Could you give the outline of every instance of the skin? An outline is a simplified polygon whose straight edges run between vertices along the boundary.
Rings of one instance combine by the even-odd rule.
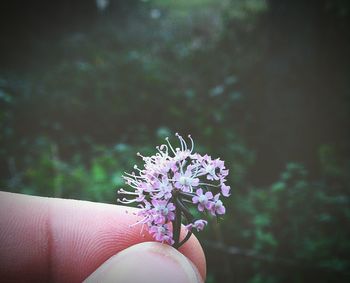
[[[2,282],[81,282],[96,270],[99,266],[112,257],[125,249],[143,242],[153,241],[152,237],[145,231],[141,232],[141,225],[129,226],[139,220],[137,209],[121,206],[83,201],[39,197],[0,192],[0,277]],[[197,239],[193,236],[178,250],[196,266],[202,279],[205,279],[206,273],[205,255]]]

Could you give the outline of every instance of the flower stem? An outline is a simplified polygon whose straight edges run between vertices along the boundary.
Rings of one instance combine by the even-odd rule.
[[[173,236],[174,242],[173,247],[177,249],[178,249],[180,245],[179,244],[180,235],[181,225],[181,208],[177,205],[176,204],[175,214],[175,218],[173,222],[172,221],[173,227]],[[177,203],[177,198],[178,197],[174,196],[174,202]]]
[[[193,217],[192,215],[184,204],[179,198],[177,201],[177,202],[181,208],[187,220],[187,223],[189,223],[193,222]],[[183,240],[179,243],[179,247],[181,246],[191,237],[192,233],[191,231],[188,231],[187,234]]]
[[[178,210],[181,218],[181,213],[183,213],[188,223],[194,222],[193,221],[193,216],[179,198],[176,198],[175,203],[176,201],[176,215],[175,222],[176,222],[177,216]],[[180,242],[179,243],[179,238],[181,227],[181,223],[180,221],[177,231],[173,230],[174,235],[174,239],[175,243],[174,243],[173,247],[177,249],[180,247],[191,237],[192,233],[191,231],[188,231],[187,234],[184,239]],[[178,234],[175,234],[176,231]]]

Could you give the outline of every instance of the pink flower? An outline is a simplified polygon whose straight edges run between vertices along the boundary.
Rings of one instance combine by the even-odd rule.
[[[224,184],[222,184],[221,187],[221,191],[222,195],[226,197],[230,196],[230,188],[231,190],[230,186],[228,186]]]
[[[211,200],[213,198],[213,194],[210,192],[206,192],[204,195],[202,189],[198,189],[196,192],[197,195],[192,198],[192,202],[195,204],[199,203],[198,204],[198,210],[202,212],[205,208],[209,210],[211,206],[211,203],[208,201]]]
[[[219,215],[225,214],[226,210],[221,200],[219,200],[220,194],[216,194],[218,195],[215,195],[214,200],[213,199],[212,205],[210,209],[211,214],[215,216],[216,215],[218,214]]]
[[[175,182],[174,184],[175,188],[177,188],[182,190],[185,192],[192,192],[193,189],[191,188],[198,186],[199,182],[199,179],[192,176],[192,171],[187,169],[185,173],[175,173],[174,178]]]
[[[191,230],[194,228],[199,232],[199,231],[203,230],[205,226],[206,226],[208,222],[204,220],[200,219],[198,220],[197,220],[193,223],[188,224],[186,227],[186,229],[190,231]]]
[[[174,243],[173,237],[173,233],[169,230],[169,228],[167,224],[165,224],[163,225],[158,226],[156,225],[152,226],[149,228],[149,232],[154,235],[155,239],[160,242],[164,243],[165,242],[171,245]]]
[[[164,176],[161,180],[157,180],[155,183],[154,188],[159,190],[158,191],[156,195],[155,194],[156,198],[159,198],[170,199],[172,195],[172,192],[173,188],[169,181],[169,179],[165,177]]]
[[[126,196],[117,200],[124,204],[137,203],[140,210],[138,214],[142,218],[136,224],[140,224],[147,225],[150,234],[152,234],[155,240],[172,245],[177,248],[182,244],[178,236],[181,228],[180,222],[182,217],[186,217],[186,222],[189,223],[186,227],[189,231],[193,229],[200,231],[207,225],[207,221],[200,219],[193,222],[193,216],[189,206],[196,207],[199,212],[208,211],[215,216],[225,214],[225,208],[220,198],[221,196],[226,197],[230,195],[230,186],[225,184],[228,173],[223,161],[219,159],[214,160],[207,154],[203,156],[197,153],[193,153],[194,145],[193,139],[189,135],[190,147],[183,137],[177,134],[176,135],[181,146],[174,148],[167,137],[166,140],[167,144],[156,147],[158,152],[151,156],[142,156],[139,152],[138,154],[145,163],[142,169],[134,166],[135,172],[130,173],[125,173],[123,177],[132,190],[128,191],[121,189],[117,193]],[[212,188],[217,194],[213,197]],[[170,225],[176,233],[169,229]]]
[[[152,212],[153,212],[154,223],[159,224],[164,224],[175,219],[175,213],[173,212],[175,208],[174,204],[169,202],[169,203],[165,200],[159,200],[153,199],[152,202],[153,207],[154,207]]]

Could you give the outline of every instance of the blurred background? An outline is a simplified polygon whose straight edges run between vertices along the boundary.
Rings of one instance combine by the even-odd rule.
[[[64,0],[56,1],[34,0],[29,1],[5,0],[0,3],[0,144],[0,185],[2,190],[30,194],[116,203],[116,188],[123,186],[121,175],[139,161],[135,153],[152,154],[164,138],[178,132],[184,135],[191,133],[197,143],[197,150],[225,160],[230,171],[231,196],[225,203],[228,213],[223,221],[214,221],[198,236],[206,252],[208,263],[208,283],[221,282],[277,283],[284,282],[350,282],[350,8],[350,2],[345,0],[220,0]]]

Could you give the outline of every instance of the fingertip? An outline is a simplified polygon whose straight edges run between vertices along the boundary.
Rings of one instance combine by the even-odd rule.
[[[47,198],[0,192],[0,222],[1,226],[0,233],[0,252],[2,256],[0,260],[0,275],[15,282],[15,278],[33,278],[32,282],[45,282],[49,277],[51,281],[64,282],[80,282],[95,270],[110,257],[136,244],[153,240],[151,235],[140,225],[133,226],[139,219],[137,215],[138,210],[121,206],[73,200]],[[204,254],[200,244],[194,235],[178,250],[196,266],[203,279],[206,271]],[[181,238],[185,237],[185,229],[183,229]]]
[[[193,234],[192,235],[188,241],[179,248],[179,251],[182,253],[191,260],[191,262],[195,264],[202,278],[206,278],[206,259],[205,254],[201,245],[199,241],[196,236]],[[185,234],[188,232],[184,229],[182,229],[181,233],[181,237],[185,237]]]
[[[155,283],[165,282],[172,283],[193,283],[204,282],[197,268],[190,260],[177,250],[170,246],[155,242],[145,242],[133,246],[126,249],[112,257],[104,263],[83,282],[89,283],[97,283],[95,282],[105,283],[112,282],[116,283],[120,282],[127,283],[146,283],[150,282]]]
[[[102,204],[82,201],[63,200],[51,199],[55,204],[52,210],[52,225],[53,231],[56,236],[56,246],[55,269],[56,277],[60,276],[62,270],[71,270],[69,279],[73,277],[78,279],[82,274],[89,274],[109,258],[113,255],[141,242],[153,241],[152,237],[142,225],[132,225],[141,219],[137,216],[138,209],[123,206]],[[188,241],[179,249],[189,260],[195,264],[202,277],[205,278],[206,268],[205,257],[201,245],[193,234]],[[72,260],[66,260],[75,253],[75,264],[72,266]],[[185,229],[182,229],[181,237],[185,237]],[[80,265],[79,270],[70,267]]]

